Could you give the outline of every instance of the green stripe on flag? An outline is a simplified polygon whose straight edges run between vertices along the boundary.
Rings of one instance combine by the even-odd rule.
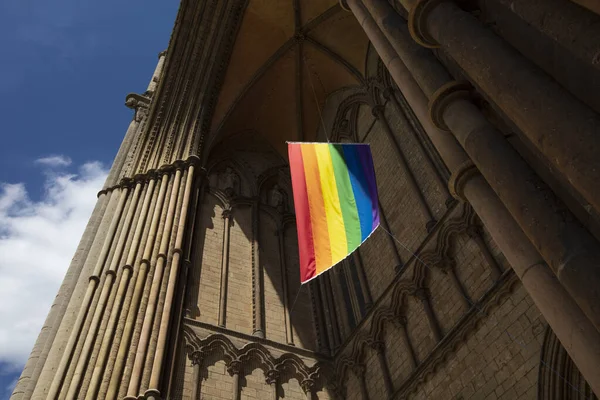
[[[329,147],[334,168],[334,172],[338,193],[339,201],[342,212],[348,247],[348,253],[354,251],[361,243],[361,230],[357,207],[355,200],[348,170],[346,163],[342,146],[330,144]]]

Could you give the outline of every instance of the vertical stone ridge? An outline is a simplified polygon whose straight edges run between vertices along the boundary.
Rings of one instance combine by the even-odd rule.
[[[142,232],[140,240],[137,246],[137,252],[128,254],[130,257],[125,261],[131,265],[125,269],[132,269],[132,274],[128,289],[125,293],[124,302],[119,317],[111,349],[109,358],[106,365],[100,392],[103,395],[108,393],[108,387],[117,362],[117,354],[119,351],[122,338],[128,316],[129,308],[132,303],[135,288],[140,269],[142,254],[150,234],[150,229],[153,211],[156,209],[160,186],[156,184],[159,178],[152,173],[148,178],[150,203],[145,213],[145,221],[142,227]]]
[[[168,176],[165,172],[161,178],[161,183],[149,231],[141,261],[132,299],[127,315],[127,317],[121,339],[107,394],[107,398],[116,398],[121,380],[123,369],[127,360],[127,356],[132,336],[137,313],[142,297],[150,262],[150,258],[154,244],[154,240],[158,226],[168,181]]]
[[[183,202],[179,211],[179,219],[173,252],[173,256],[167,283],[166,295],[160,322],[157,340],[157,345],[153,360],[149,385],[149,390],[144,394],[146,398],[153,398],[153,396],[160,400],[159,387],[164,365],[167,342],[168,329],[171,319],[171,315],[173,307],[173,301],[179,273],[180,262],[187,218],[194,174],[194,165],[190,165],[187,172],[184,191],[182,198]]]
[[[122,268],[123,272],[120,278],[117,290],[117,296],[110,313],[110,319],[107,327],[101,340],[101,348],[92,373],[91,382],[87,391],[86,399],[91,399],[95,398],[104,370],[110,348],[111,343],[115,334],[115,328],[118,321],[126,290],[127,290],[133,267],[133,261],[138,248],[142,230],[145,224],[148,209],[154,186],[155,181],[152,179],[145,187],[145,192],[139,217],[135,223],[135,230],[130,242],[131,244],[129,250],[125,255],[125,262]],[[142,182],[137,184],[141,186]]]
[[[150,290],[150,295],[144,317],[140,339],[137,345],[137,349],[133,363],[133,372],[129,382],[128,397],[136,398],[137,396],[142,375],[142,370],[146,356],[146,353],[156,306],[158,298],[167,255],[169,241],[181,178],[181,168],[178,167],[175,172],[174,180],[171,191],[164,230],[161,238],[158,257]]]
[[[134,215],[141,189],[141,185],[139,182],[135,187],[133,195],[123,222],[123,227],[118,237],[115,250],[107,270],[104,271],[106,275],[102,287],[98,304],[94,310],[90,326],[85,337],[82,351],[79,355],[78,360],[74,357],[71,359],[71,363],[76,364],[76,369],[69,385],[66,398],[71,400],[77,397],[78,392],[92,348],[96,339],[98,329],[105,311],[107,304],[108,298],[111,293],[113,284],[116,277],[118,263],[121,257],[125,243],[130,231],[131,221]],[[64,385],[63,390],[67,387]]]

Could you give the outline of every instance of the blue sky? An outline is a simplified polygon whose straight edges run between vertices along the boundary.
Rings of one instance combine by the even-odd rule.
[[[95,201],[95,194],[99,189],[131,119],[132,111],[123,106],[127,92],[144,92],[156,64],[158,53],[167,47],[178,6],[177,0],[52,0],[5,0],[0,3],[0,114],[2,123],[0,129],[0,321],[0,399],[8,398],[11,386],[19,374],[64,274]]]

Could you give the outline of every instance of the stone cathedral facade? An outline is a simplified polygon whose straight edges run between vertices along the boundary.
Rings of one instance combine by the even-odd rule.
[[[168,49],[161,54],[146,92],[126,96],[132,119],[88,225],[11,400],[80,399],[595,399],[600,389],[600,7],[593,0],[342,0],[182,0]],[[303,286],[299,285],[298,250],[286,141],[369,142],[377,175],[382,225],[367,242],[341,264]]]

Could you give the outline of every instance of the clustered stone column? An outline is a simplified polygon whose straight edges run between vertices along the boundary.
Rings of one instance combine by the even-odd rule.
[[[161,181],[148,234],[135,281],[133,295],[129,307],[123,310],[122,313],[127,316],[124,328],[121,336],[121,340],[112,373],[107,394],[107,398],[116,398],[121,383],[122,375],[126,363],[136,321],[137,313],[141,303],[147,274],[150,267],[153,246],[157,232],[168,184],[168,174],[162,174],[162,176],[157,176],[156,179]]]
[[[185,232],[185,228],[194,177],[194,171],[195,167],[193,163],[188,168],[186,173],[183,200],[179,213],[179,218],[174,248],[172,253],[171,266],[169,273],[167,284],[166,294],[162,309],[156,348],[152,364],[152,370],[149,383],[149,389],[144,393],[147,399],[161,400],[161,396],[159,390],[160,379],[162,374],[165,358],[169,325],[173,309],[173,305],[178,276]]]
[[[88,358],[92,349],[108,300],[115,279],[117,275],[117,269],[126,241],[141,191],[142,183],[138,181],[135,186],[133,197],[129,205],[124,221],[123,227],[116,243],[116,248],[109,266],[105,273],[106,275],[99,299],[93,314],[93,316],[84,341],[83,347],[79,355],[75,370],[70,383],[66,398],[73,399],[77,397],[77,392],[87,364]],[[120,283],[119,287],[122,296],[125,287],[124,284]]]
[[[385,0],[365,0],[368,11],[360,0],[347,0],[347,5],[357,18],[433,143],[452,173],[450,188],[454,196],[462,200],[469,201],[521,280],[536,304],[594,390],[600,393],[600,381],[597,372],[600,368],[600,336],[594,324],[600,304],[597,300],[599,294],[597,258],[598,245],[568,212],[554,213],[552,207],[557,204],[553,194],[539,191],[541,182],[469,100],[464,85],[454,84],[446,86],[449,76],[429,51],[406,39],[406,24]],[[483,28],[473,26],[479,23],[451,3],[419,1],[412,11],[412,1],[404,0],[403,4],[411,11],[411,27],[413,36],[423,35],[430,27],[432,37],[439,42],[446,40],[445,50],[452,56],[471,57],[472,64],[468,70],[470,77],[481,72],[475,68],[482,62],[496,71],[492,76],[512,79],[512,74],[497,65],[489,57],[499,58],[494,46],[498,45]],[[568,124],[568,131],[577,130],[582,145],[593,139],[589,134],[589,125],[581,124],[583,116],[591,114],[577,104],[553,108],[556,113],[566,110],[579,120],[573,125],[569,124],[570,118],[562,117],[561,125]],[[592,144],[577,161],[586,171],[598,161],[597,152]],[[556,155],[560,165],[565,159],[565,154],[573,154],[573,148],[559,156],[553,152],[569,145],[551,147],[564,140],[552,134],[547,155]],[[549,90],[521,90],[519,94],[548,93],[553,97],[549,103],[556,100],[556,89],[552,85]],[[593,174],[578,175],[571,170],[566,176],[573,181],[583,182]],[[560,282],[541,257],[538,248],[557,272]],[[505,60],[513,61],[515,54],[504,53],[507,48],[500,46]],[[444,129],[449,129],[466,149],[473,162],[451,135]],[[588,186],[587,195],[594,195],[599,188]],[[526,118],[543,119],[545,115],[533,113]],[[429,113],[427,96],[434,98]],[[586,163],[590,154],[597,158],[595,162]],[[565,96],[560,102],[571,101],[571,96]],[[482,54],[482,60],[472,60],[477,54]],[[573,239],[557,243],[556,238]],[[524,74],[530,73],[530,66],[526,65]],[[593,124],[597,115],[586,120]],[[493,185],[498,195],[488,186]],[[514,65],[524,65],[519,60]]]
[[[56,398],[60,393],[67,399],[83,398],[94,399],[101,395],[110,398],[116,397],[122,383],[126,385],[129,398],[137,398],[140,394],[149,399],[161,399],[159,387],[166,356],[166,347],[182,254],[185,229],[197,158],[193,157],[187,161],[165,166],[159,172],[150,171],[131,180],[124,178],[117,187],[106,189],[119,194],[111,197],[112,201],[110,219],[105,220],[106,233],[96,256],[86,262],[94,262],[85,294],[80,302],[75,321],[51,381],[44,387],[36,387],[33,398]],[[134,326],[141,322],[140,336],[131,350]],[[140,305],[146,287],[149,291],[146,307],[140,314]],[[149,382],[142,387],[142,371],[148,369]],[[107,393],[99,393],[103,379],[108,382]],[[154,273],[152,282],[145,282],[151,267]],[[127,375],[123,376],[126,362],[133,366]],[[84,381],[85,371],[91,371],[90,381]],[[92,358],[93,348],[98,345],[98,354]],[[159,179],[161,189],[155,190]],[[84,325],[88,331],[82,333]],[[111,354],[112,349],[119,350]]]
[[[141,209],[139,218],[135,227],[135,231],[123,270],[117,291],[117,298],[113,304],[110,314],[110,318],[102,339],[100,351],[97,358],[96,365],[93,371],[90,385],[86,397],[89,398],[94,398],[100,385],[104,369],[108,360],[108,357],[120,313],[122,309],[125,292],[129,286],[131,277],[134,272],[133,268],[135,256],[139,246],[149,207],[155,184],[155,179],[150,179],[146,190]]]
[[[177,201],[182,173],[181,165],[176,170],[170,196],[166,219],[159,247],[159,251],[150,290],[149,298],[146,308],[141,332],[136,351],[132,374],[130,379],[127,398],[137,398],[149,344],[152,327],[155,315],[165,267],[167,259],[167,254]]]

